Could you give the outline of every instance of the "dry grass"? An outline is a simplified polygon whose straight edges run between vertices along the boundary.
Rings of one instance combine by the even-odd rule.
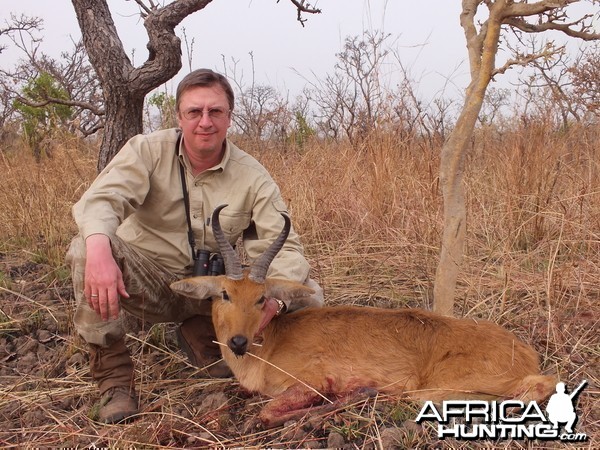
[[[563,448],[569,445],[552,442],[503,441],[475,442],[438,441],[430,428],[397,427],[416,416],[415,406],[384,397],[357,402],[353,407],[273,431],[245,432],[242,425],[260,407],[261,398],[246,396],[235,383],[200,379],[176,350],[171,327],[157,326],[130,335],[144,408],[140,419],[129,425],[105,427],[87,417],[97,396],[86,369],[83,345],[71,332],[72,298],[62,257],[75,228],[70,217],[70,207],[95,175],[95,158],[77,142],[65,140],[58,145],[53,157],[38,165],[27,155],[0,154],[3,179],[0,189],[1,262],[4,268],[0,275],[0,358],[8,367],[0,370],[0,445],[4,448],[110,446],[114,448],[231,447],[322,447],[342,440],[351,448],[438,448]],[[579,429],[591,438],[581,448],[600,447],[599,383],[600,342],[598,338],[600,307],[600,129],[575,129],[553,134],[537,125],[503,134],[484,131],[478,137],[469,156],[466,183],[468,194],[468,239],[466,256],[458,287],[457,313],[490,319],[512,329],[540,352],[544,372],[558,374],[570,387],[586,378],[590,384],[578,401]],[[302,237],[316,277],[325,290],[328,303],[388,306],[430,306],[433,279],[437,262],[441,219],[441,202],[437,183],[439,148],[430,148],[417,140],[398,142],[388,136],[375,136],[359,148],[314,141],[299,151],[280,152],[246,146],[271,171],[290,207],[295,225]],[[27,344],[37,349],[38,361],[24,362]]]
[[[30,151],[23,146],[18,154],[0,152],[0,164],[3,181],[0,185],[0,203],[5,206],[0,210],[0,250],[10,253],[25,252],[36,262],[43,262],[55,267],[61,266],[64,257],[65,247],[77,229],[70,215],[71,206],[83,193],[96,172],[94,158],[88,153],[82,154],[78,146],[85,148],[78,140],[66,139],[56,145],[53,158],[45,159],[42,164],[36,164],[35,159]]]

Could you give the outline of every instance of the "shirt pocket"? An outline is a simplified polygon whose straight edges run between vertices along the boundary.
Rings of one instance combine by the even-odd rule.
[[[233,245],[242,234],[242,233],[250,224],[251,215],[249,212],[241,210],[236,210],[225,208],[219,213],[219,220],[221,228],[228,241]]]

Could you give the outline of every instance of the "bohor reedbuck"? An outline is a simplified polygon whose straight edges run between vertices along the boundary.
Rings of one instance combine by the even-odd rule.
[[[219,213],[227,205],[221,205],[212,214],[212,228],[225,262],[226,275],[197,277],[177,281],[170,286],[174,291],[196,299],[212,298],[212,316],[223,357],[243,388],[274,398],[262,409],[259,417],[265,426],[275,426],[303,415],[320,403],[330,404],[351,398],[354,393],[376,391],[417,400],[474,399],[511,399],[544,401],[555,389],[556,378],[540,374],[538,357],[535,351],[509,331],[489,321],[443,316],[419,309],[392,309],[352,306],[308,308],[274,317],[263,329],[265,299],[270,297],[297,302],[307,298],[313,291],[299,283],[266,277],[270,264],[282,247],[290,230],[290,219],[283,214],[284,227],[277,239],[248,269],[243,268],[239,256],[226,238],[219,223]]]

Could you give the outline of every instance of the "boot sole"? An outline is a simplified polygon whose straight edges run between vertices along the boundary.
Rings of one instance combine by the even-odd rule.
[[[123,424],[132,422],[135,420],[135,416],[140,412],[138,411],[133,412],[116,414],[111,416],[104,418],[99,419],[100,422],[106,424]]]

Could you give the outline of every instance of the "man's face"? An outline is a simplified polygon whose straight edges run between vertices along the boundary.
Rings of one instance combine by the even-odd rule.
[[[178,114],[179,125],[182,130],[186,149],[190,152],[204,154],[213,154],[221,151],[231,122],[231,113],[225,91],[218,85],[207,87],[194,87],[184,92],[181,97]]]

